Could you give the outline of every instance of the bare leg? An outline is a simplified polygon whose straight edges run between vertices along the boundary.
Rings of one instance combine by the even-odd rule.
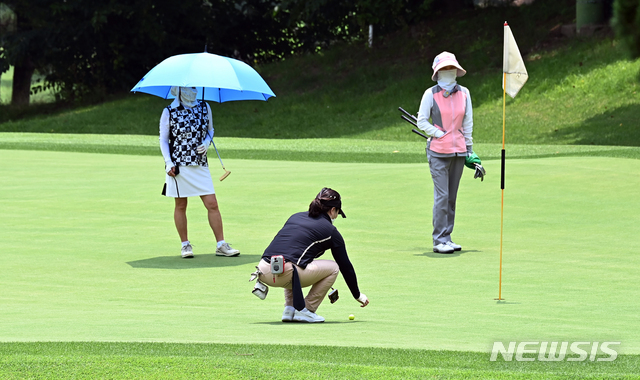
[[[188,241],[187,226],[187,219],[186,214],[187,202],[188,204],[187,198],[175,198],[174,220],[181,242]]]
[[[202,195],[201,198],[207,210],[209,223],[217,242],[218,241],[224,240],[222,219],[221,218],[221,214],[218,207],[218,203],[215,194]]]

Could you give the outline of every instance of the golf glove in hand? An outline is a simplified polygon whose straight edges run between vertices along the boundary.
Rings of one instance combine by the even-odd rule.
[[[479,176],[481,179],[482,182],[486,174],[486,172],[482,165],[478,164],[474,164],[475,166],[475,170],[474,179],[478,178]]]
[[[202,144],[197,147],[197,153],[201,155],[202,155],[206,154],[208,147],[208,145]]]
[[[476,169],[475,164],[481,165],[481,161],[479,157],[474,153],[470,153],[465,159],[465,166],[466,166],[471,169]]]
[[[207,153],[208,148],[211,144],[214,132],[214,128],[207,130],[207,134],[206,137],[203,141],[197,148],[197,150],[198,154],[203,155]]]
[[[174,166],[175,168],[175,164],[172,162],[166,162],[165,165],[165,169],[166,173],[169,173]]]
[[[367,305],[369,301],[365,294],[361,292],[359,298],[358,296],[357,301],[361,303],[361,307],[363,307]]]

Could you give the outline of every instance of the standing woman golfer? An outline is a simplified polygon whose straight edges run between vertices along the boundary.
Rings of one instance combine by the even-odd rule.
[[[315,313],[328,291],[334,283],[339,272],[341,272],[354,298],[364,307],[369,304],[366,295],[359,290],[355,271],[348,257],[343,237],[333,224],[338,215],[346,217],[341,208],[341,198],[339,193],[329,188],[323,188],[310,205],[308,212],[300,212],[291,216],[266,249],[258,266],[259,280],[271,286],[284,288],[285,308],[282,317],[282,322],[324,322],[324,318]],[[285,264],[283,273],[277,275],[271,274],[271,256],[283,255]],[[329,248],[334,260],[316,260]],[[294,269],[297,273],[299,297],[295,295],[297,289],[292,289],[294,282]],[[301,288],[312,286],[303,301]]]
[[[432,137],[427,141],[426,152],[434,187],[433,224],[433,252],[450,253],[461,250],[461,246],[453,242],[451,236],[454,226],[457,192],[467,156],[473,153],[472,133],[473,129],[473,117],[470,93],[468,89],[458,84],[456,78],[466,75],[466,71],[460,66],[454,54],[445,51],[434,58],[432,80],[438,83],[425,91],[420,104],[417,123],[419,128]]]
[[[214,132],[210,106],[206,102],[196,100],[197,90],[193,87],[171,87],[171,94],[175,96],[174,101],[162,111],[159,127],[161,151],[165,162],[166,176],[164,195],[175,198],[174,219],[177,231],[182,243],[181,254],[182,258],[190,258],[194,257],[192,246],[188,238],[186,210],[189,197],[199,196],[202,200],[207,211],[209,224],[217,241],[216,255],[230,257],[240,255],[239,251],[230,247],[224,238],[222,221],[207,161],[207,150],[212,140]]]

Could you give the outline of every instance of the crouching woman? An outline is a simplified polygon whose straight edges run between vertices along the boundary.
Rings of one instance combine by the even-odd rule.
[[[310,205],[308,212],[300,212],[291,216],[266,249],[258,266],[260,280],[270,286],[284,288],[285,308],[282,317],[282,322],[324,322],[324,318],[316,314],[316,312],[327,293],[334,283],[340,271],[353,296],[364,308],[369,302],[365,294],[360,292],[355,271],[348,257],[343,237],[333,224],[338,215],[346,217],[342,209],[340,193],[328,188],[323,188]],[[282,274],[271,274],[271,256],[283,256],[285,264]],[[318,260],[328,248],[330,249],[334,260]],[[303,300],[301,288],[312,286]],[[295,281],[294,269],[299,281]]]

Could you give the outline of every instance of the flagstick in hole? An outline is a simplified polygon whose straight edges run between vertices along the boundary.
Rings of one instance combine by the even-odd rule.
[[[503,68],[503,112],[502,135],[501,166],[501,196],[500,239],[499,272],[499,292],[497,302],[503,301],[501,290],[502,280],[503,244],[504,194],[505,184],[505,159],[506,155],[505,146],[506,104],[506,94],[509,94],[513,99],[515,97],[528,79],[528,73],[512,32],[507,22],[505,20],[504,27]]]

